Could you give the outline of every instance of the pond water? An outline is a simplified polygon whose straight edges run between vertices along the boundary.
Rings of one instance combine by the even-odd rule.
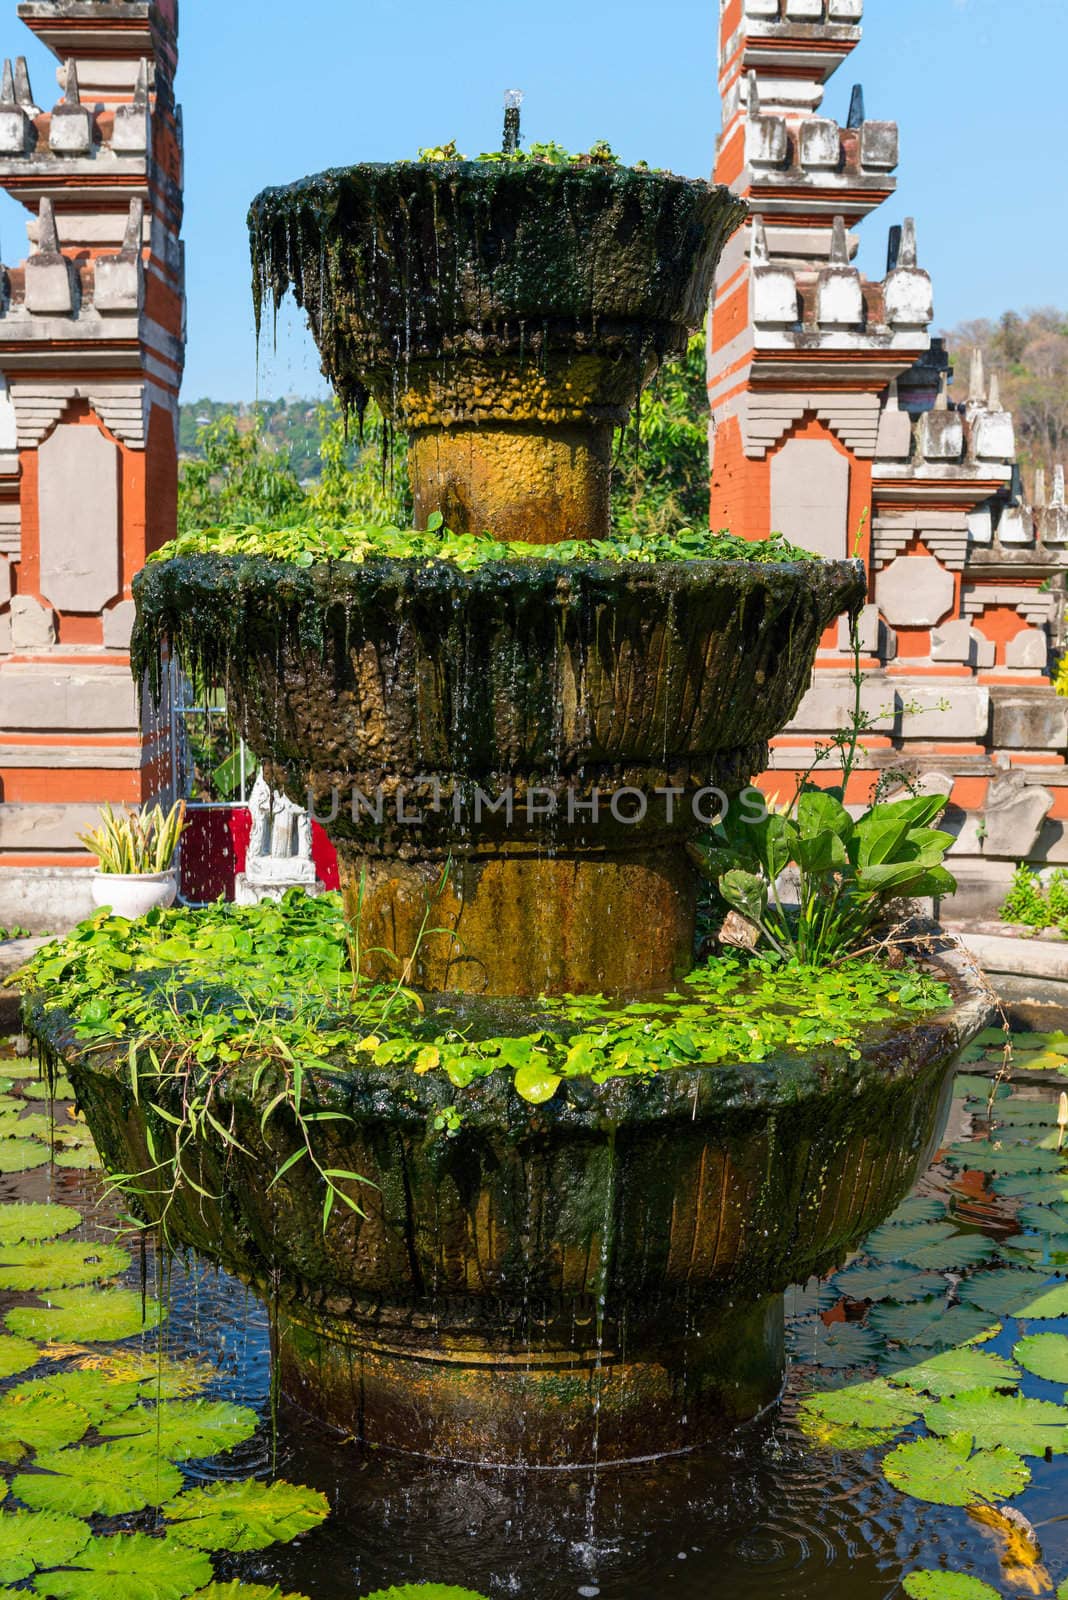
[[[1010,1357],[1022,1336],[1036,1332],[1068,1333],[1068,1317],[1035,1322],[990,1312],[989,1285],[1006,1271],[1031,1273],[1022,1306],[1068,1270],[1068,1207],[1058,1210],[1068,1189],[1068,1151],[1057,1153],[1059,1094],[1068,1071],[1068,1038],[1023,1036],[1016,1069],[1034,1066],[993,1102],[994,1129],[987,1120],[991,1083],[961,1075],[943,1148],[891,1230],[878,1230],[841,1279],[799,1287],[787,1297],[791,1366],[782,1406],[714,1448],[658,1465],[588,1474],[449,1470],[338,1440],[283,1405],[272,1438],[268,1325],[265,1313],[237,1282],[194,1260],[175,1265],[164,1342],[167,1355],[209,1360],[218,1372],[206,1394],[256,1408],[261,1422],[254,1435],[226,1454],[183,1466],[191,1480],[278,1474],[326,1493],[333,1514],[304,1538],[247,1555],[216,1557],[216,1573],[323,1600],[351,1600],[392,1584],[435,1581],[520,1600],[731,1596],[733,1600],[875,1600],[900,1594],[902,1576],[920,1567],[974,1573],[1004,1595],[1050,1593],[1068,1578],[1068,1455],[1027,1456],[1031,1484],[1010,1501],[1037,1530],[1042,1561],[1007,1571],[1004,1540],[960,1508],[929,1503],[890,1486],[881,1463],[898,1439],[867,1449],[833,1449],[805,1435],[799,1409],[802,1397],[890,1374],[978,1336],[977,1349]],[[0,1176],[0,1205],[45,1200],[76,1206],[87,1220],[69,1239],[113,1237],[121,1209],[94,1172],[81,1169],[86,1147],[76,1141],[56,1165]],[[1024,1394],[1061,1404],[1066,1386],[1022,1373]],[[96,1531],[155,1527],[153,1511],[95,1523]],[[48,1297],[0,1292],[0,1315]],[[991,1035],[987,1061],[974,1046],[966,1073],[988,1069],[997,1040]],[[15,1098],[25,1063],[0,1062]],[[20,1112],[9,1103],[0,1136],[10,1138]],[[140,1283],[136,1240],[127,1282]],[[26,1103],[30,1117],[47,1109],[39,1100]],[[900,1437],[924,1434],[917,1420]],[[78,1364],[76,1352],[52,1365]]]

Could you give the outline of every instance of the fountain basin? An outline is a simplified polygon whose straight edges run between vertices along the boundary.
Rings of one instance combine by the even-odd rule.
[[[689,330],[702,323],[722,246],[747,215],[746,205],[725,188],[650,170],[608,166],[454,161],[365,164],[333,170],[258,195],[249,212],[257,317],[268,300],[277,307],[289,289],[306,312],[328,377],[342,399],[360,408],[372,393],[386,417],[408,432],[417,527],[439,509],[452,529],[544,543],[607,535],[612,437],[661,359],[684,350]]]
[[[352,1186],[366,1216],[335,1210],[324,1233],[321,1186],[304,1162],[270,1188],[266,1180],[298,1146],[296,1131],[275,1123],[267,1144],[259,1120],[272,1092],[269,1078],[253,1093],[251,1066],[231,1070],[224,1097],[237,1147],[206,1131],[196,1148],[193,1176],[211,1199],[187,1187],[177,1193],[168,1220],[175,1235],[247,1280],[278,1308],[277,1339],[284,1391],[324,1421],[376,1443],[453,1461],[564,1467],[636,1459],[692,1448],[774,1401],[784,1374],[782,1293],[789,1284],[828,1270],[897,1205],[929,1160],[941,1136],[956,1055],[989,1020],[989,997],[966,959],[947,951],[931,961],[956,995],[953,1011],[881,1028],[854,1059],[842,1051],[612,1080],[566,1079],[549,1103],[533,1107],[501,1072],[458,1092],[444,1076],[350,1064],[340,1076],[309,1075],[307,1095],[352,1120],[315,1124],[320,1165],[358,1171],[376,1187]],[[34,1031],[67,1068],[107,1166],[129,1174],[149,1166],[150,1094],[133,1101],[125,1047],[76,1047],[60,1012],[38,1008]],[[463,1113],[452,1137],[434,1124],[453,1105]]]
[[[424,988],[503,995],[665,989],[692,967],[696,881],[685,847],[721,804],[710,788],[735,796],[766,763],[767,741],[791,718],[804,692],[820,637],[841,611],[863,603],[865,580],[857,563],[514,561],[463,571],[451,563],[381,560],[304,568],[253,557],[193,557],[150,565],[136,578],[135,670],[158,676],[161,648],[175,649],[190,670],[223,687],[237,723],[274,785],[315,810],[335,846],[369,976],[408,965],[410,980]]]

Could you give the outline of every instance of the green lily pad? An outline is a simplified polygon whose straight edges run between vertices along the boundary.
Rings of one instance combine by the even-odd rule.
[[[36,1242],[67,1233],[79,1225],[82,1219],[79,1212],[73,1207],[48,1203],[13,1203],[0,1206],[0,1245],[28,1242]]]
[[[19,1445],[37,1450],[49,1450],[72,1444],[84,1437],[90,1426],[90,1420],[84,1410],[59,1396],[26,1392],[16,1388],[0,1397],[0,1460],[20,1459],[22,1452],[21,1448],[15,1455],[9,1453],[11,1445]]]
[[[50,1296],[50,1307],[16,1307],[7,1313],[6,1322],[12,1332],[27,1337],[63,1342],[121,1341],[159,1325],[162,1313],[159,1303],[150,1299],[143,1305],[141,1293],[133,1290],[112,1289],[108,1290],[77,1289]]]
[[[51,1087],[47,1082],[35,1081],[23,1083],[20,1091],[26,1098],[34,1100],[46,1100],[53,1099],[58,1102],[71,1101],[74,1097],[74,1087],[66,1077],[60,1077]]]
[[[831,1280],[834,1289],[847,1298],[856,1301],[887,1302],[905,1304],[945,1293],[946,1281],[940,1274],[932,1272],[919,1273],[895,1264],[884,1266],[853,1266],[839,1273]]]
[[[802,1432],[819,1444],[838,1449],[866,1449],[886,1443],[921,1414],[924,1403],[917,1397],[892,1387],[882,1379],[806,1397],[799,1406],[798,1421]]]
[[[973,1454],[971,1435],[963,1433],[943,1438],[922,1438],[901,1444],[883,1460],[883,1473],[892,1486],[917,1499],[935,1504],[961,1506],[1009,1498],[1025,1489],[1030,1481],[1030,1470],[1019,1455],[1004,1447],[980,1450]]]
[[[128,1252],[114,1245],[64,1241],[0,1246],[0,1290],[35,1291],[73,1287],[114,1277],[127,1269],[132,1261]]]
[[[40,1347],[33,1342],[12,1336],[0,1335],[0,1380],[9,1378],[27,1370],[36,1364],[41,1358],[42,1353]]]
[[[1041,1333],[1023,1338],[1016,1345],[1013,1353],[1016,1360],[1031,1373],[1040,1378],[1060,1384],[1068,1384],[1068,1336],[1052,1333]]]
[[[906,1199],[886,1220],[882,1227],[905,1226],[937,1222],[946,1218],[947,1211],[946,1202],[937,1196],[915,1196]]]
[[[1068,1315],[1068,1285],[1059,1285],[1044,1290],[1023,1302],[1014,1315],[1020,1320],[1053,1320]]]
[[[55,1149],[52,1165],[65,1170],[97,1170],[103,1167],[94,1147],[80,1145],[73,1149]]]
[[[912,1252],[950,1240],[957,1231],[956,1226],[948,1220],[938,1222],[927,1222],[908,1225],[884,1224],[869,1235],[863,1245],[865,1252],[873,1256],[898,1261],[905,1260]]]
[[[967,1574],[932,1571],[920,1571],[909,1574],[903,1581],[904,1592],[913,1600],[1001,1600],[999,1593],[989,1585]]]
[[[34,1583],[39,1592],[59,1600],[181,1600],[212,1577],[210,1558],[169,1541],[138,1532],[92,1539],[77,1557],[77,1567],[38,1576]]]
[[[141,1438],[170,1460],[181,1461],[222,1452],[251,1437],[258,1426],[257,1413],[249,1408],[225,1402],[204,1400],[164,1401],[160,1406],[139,1405],[107,1420],[99,1429],[103,1435],[116,1438]]]
[[[963,1433],[969,1434],[979,1449],[995,1448],[1002,1445],[1021,1455],[1068,1454],[1068,1408],[1049,1402],[1016,1395],[1006,1396],[986,1387],[941,1400],[927,1411],[924,1419],[930,1431],[942,1437]]]
[[[197,1394],[220,1375],[210,1364],[196,1360],[166,1358],[159,1351],[130,1348],[122,1350],[84,1356],[77,1362],[77,1375],[85,1374],[106,1388],[128,1389],[131,1384],[138,1385],[138,1394],[117,1409],[126,1409],[135,1397],[153,1400],[184,1399]]]
[[[1044,1205],[1034,1205],[1024,1206],[1018,1214],[1017,1220],[1021,1228],[1052,1235],[1063,1235],[1068,1233],[1068,1204],[1059,1203]]]
[[[914,1391],[923,1391],[941,1398],[952,1396],[979,1388],[1016,1388],[1020,1374],[1013,1362],[998,1354],[974,1348],[951,1349],[928,1357],[915,1365],[899,1369],[890,1376],[890,1384],[903,1385]]]
[[[90,1537],[90,1528],[85,1522],[71,1517],[25,1511],[0,1512],[0,1582],[13,1583],[29,1577],[37,1568],[65,1565],[83,1549]]]
[[[284,1594],[278,1585],[268,1586],[242,1583],[239,1579],[228,1582],[217,1581],[198,1591],[190,1600],[307,1600],[306,1596],[294,1593]]]
[[[1006,1042],[1007,1037],[1003,1028],[991,1026],[983,1030],[973,1041],[974,1045],[986,1049],[996,1046],[1003,1046]],[[1017,1036],[1013,1035],[1014,1046],[1018,1037],[1027,1037],[1023,1035]]]
[[[962,1271],[972,1267],[988,1263],[996,1259],[998,1253],[995,1245],[989,1240],[977,1234],[959,1234],[955,1237],[912,1251],[904,1259],[917,1270]]]
[[[0,1140],[0,1174],[12,1174],[34,1170],[47,1164],[50,1158],[50,1153],[48,1147],[32,1139],[7,1138]]]
[[[51,1118],[38,1112],[29,1112],[25,1114],[21,1110],[14,1112],[9,1111],[0,1113],[0,1142],[15,1138],[34,1138],[46,1143],[50,1140],[52,1132],[52,1123]]]
[[[141,1395],[140,1385],[134,1380],[118,1383],[97,1372],[66,1370],[23,1383],[16,1392],[28,1395],[32,1394],[51,1395],[77,1405],[87,1414],[92,1425],[98,1426],[107,1418],[128,1409]]]
[[[991,1329],[991,1319],[988,1314],[970,1306],[958,1306],[947,1310],[943,1300],[904,1306],[876,1306],[869,1315],[869,1325],[884,1337],[896,1343],[925,1348],[945,1348],[966,1343]]]
[[[366,1597],[365,1600],[486,1600],[486,1597],[471,1591],[453,1586],[434,1583],[426,1584],[406,1584],[379,1591]]]
[[[1056,1151],[1031,1149],[1005,1145],[989,1140],[979,1140],[971,1143],[966,1142],[951,1146],[946,1153],[946,1160],[964,1169],[1001,1174],[1038,1173],[1062,1171],[1063,1159]]]
[[[51,1510],[77,1516],[116,1516],[136,1512],[170,1499],[180,1490],[183,1480],[180,1469],[145,1449],[116,1442],[38,1453],[34,1463],[42,1471],[17,1475],[11,1486],[15,1496],[33,1509]]]
[[[1068,1200],[1068,1173],[1058,1172],[1047,1172],[1038,1174],[1008,1174],[996,1177],[991,1186],[995,1194],[1009,1198],[1020,1198],[1038,1204]]]
[[[797,1361],[834,1370],[846,1369],[873,1361],[882,1347],[882,1342],[876,1334],[854,1323],[834,1323],[829,1328],[819,1321],[813,1326],[807,1325],[791,1333],[791,1352]]]
[[[1010,1098],[996,1105],[995,1114],[998,1125],[1007,1124],[1015,1126],[1035,1126],[1049,1128],[1057,1127],[1057,1106],[1046,1099],[1030,1099],[1021,1096]]]
[[[962,1281],[957,1291],[961,1301],[994,1316],[1014,1315],[1019,1306],[1035,1296],[1044,1283],[1043,1273],[1020,1268],[1016,1269],[984,1271]]]
[[[199,1549],[238,1552],[257,1550],[279,1541],[289,1541],[321,1523],[329,1515],[329,1502],[319,1491],[279,1480],[269,1484],[252,1480],[236,1482],[218,1482],[189,1490],[168,1501],[163,1508],[170,1536]]]

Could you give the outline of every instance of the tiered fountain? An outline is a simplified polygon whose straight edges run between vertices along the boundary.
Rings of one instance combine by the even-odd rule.
[[[463,1090],[463,1126],[453,1139],[432,1131],[433,1116],[459,1097],[448,1081],[355,1061],[320,1093],[354,1120],[322,1125],[330,1164],[366,1175],[365,1218],[336,1215],[323,1234],[320,1195],[300,1167],[270,1191],[264,1177],[286,1153],[263,1148],[256,1097],[235,1077],[232,1113],[244,1151],[203,1147],[204,1187],[220,1204],[189,1195],[180,1216],[183,1236],[277,1298],[283,1389],[318,1415],[373,1441],[452,1460],[576,1466],[684,1450],[773,1401],[783,1380],[783,1289],[836,1261],[906,1193],[938,1133],[951,1061],[983,1008],[896,1031],[864,1054],[660,1074],[653,1081],[571,1079],[543,1106],[519,1098],[505,1073]],[[856,565],[525,560],[461,571],[447,561],[286,566],[261,559],[206,557],[161,563],[138,580],[140,658],[173,641],[224,683],[238,722],[273,783],[329,821],[366,970],[399,964],[428,995],[453,996],[468,1025],[529,1033],[537,994],[668,992],[693,963],[696,881],[685,847],[696,827],[692,796],[710,783],[735,795],[765,763],[767,742],[794,714],[824,630],[865,595]],[[608,536],[611,438],[653,371],[702,320],[719,251],[745,212],[729,191],[663,174],[598,166],[458,162],[349,167],[260,195],[250,212],[258,299],[297,294],[339,395],[359,408],[369,392],[410,439],[417,523],[540,543]],[[106,1159],[129,1172],[145,1162],[143,1113],[104,1066],[82,1057],[69,1062]],[[590,799],[626,789],[639,797],[593,818]],[[473,818],[475,792],[513,804]],[[349,805],[353,789],[385,806]]]

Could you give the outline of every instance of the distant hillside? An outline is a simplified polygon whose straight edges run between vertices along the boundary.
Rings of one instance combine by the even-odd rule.
[[[321,474],[320,446],[322,435],[320,411],[324,405],[335,415],[333,403],[296,397],[280,400],[249,403],[220,402],[205,398],[180,404],[180,454],[183,459],[194,460],[203,457],[197,439],[199,429],[226,416],[233,416],[243,431],[251,431],[256,417],[260,418],[264,439],[268,446],[287,455],[290,467],[300,482],[317,482]]]
[[[984,352],[987,380],[996,372],[999,379],[1002,403],[1015,414],[1018,446],[1028,494],[1032,492],[1035,468],[1045,468],[1049,485],[1054,466],[1068,462],[1068,312],[1049,307],[1020,313],[1008,311],[995,321],[984,319],[959,325],[946,336],[954,367],[953,398],[960,400],[967,397],[971,349],[978,347]]]

